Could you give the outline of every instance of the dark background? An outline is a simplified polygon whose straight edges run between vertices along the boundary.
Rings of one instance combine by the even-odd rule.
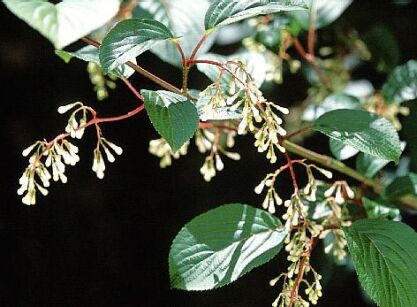
[[[16,193],[19,178],[26,165],[26,159],[21,156],[22,149],[40,138],[50,139],[61,132],[66,123],[66,116],[61,116],[56,112],[57,106],[80,100],[98,109],[101,115],[121,114],[135,107],[135,97],[120,83],[107,101],[97,102],[85,69],[85,63],[74,60],[68,66],[55,56],[51,44],[1,6],[2,33],[0,42],[1,80],[1,126],[2,138],[0,222],[0,306],[249,306],[269,306],[279,292],[279,287],[271,288],[267,282],[286,268],[283,254],[227,287],[209,292],[185,292],[170,289],[167,260],[170,243],[182,226],[196,215],[223,203],[240,202],[259,206],[262,199],[253,193],[253,188],[271,168],[265,158],[257,153],[250,138],[239,138],[237,146],[243,157],[240,162],[226,161],[225,170],[210,183],[205,183],[198,172],[204,158],[193,146],[188,156],[174,163],[172,168],[161,170],[158,166],[158,160],[147,152],[148,141],[156,136],[145,113],[125,121],[103,126],[104,135],[124,148],[124,154],[112,165],[108,164],[105,178],[99,181],[91,170],[94,135],[90,130],[79,143],[81,163],[68,169],[69,182],[65,185],[53,184],[48,197],[38,197],[38,205],[29,207],[22,205]],[[361,32],[367,30],[376,23],[384,23],[396,36],[402,50],[402,62],[417,56],[417,6],[415,2],[403,7],[396,6],[389,1],[357,1],[344,13],[344,18]],[[365,306],[354,272],[343,266],[325,270],[332,276],[331,282],[326,284],[320,306]],[[177,85],[180,78],[180,71],[166,65],[150,54],[140,57],[139,64]],[[287,105],[305,98],[305,83],[290,78],[287,85],[281,89],[282,96],[271,98]],[[369,78],[378,86],[386,77],[375,73],[371,67],[365,66],[360,73]],[[315,137],[306,143],[322,153],[328,149],[324,138]],[[131,80],[137,88],[155,89],[155,85],[135,75]],[[292,192],[287,179],[282,177],[279,189],[284,197]],[[199,74],[192,73],[192,83],[196,86],[206,82]],[[318,267],[331,262],[323,257],[315,262]],[[413,225],[417,220],[407,214],[405,220]]]

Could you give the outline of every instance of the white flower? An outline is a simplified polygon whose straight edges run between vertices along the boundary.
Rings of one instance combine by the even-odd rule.
[[[76,102],[74,103],[73,103],[66,105],[61,106],[57,109],[58,113],[63,114],[74,108],[75,106],[80,105],[82,106],[82,103],[80,102]]]

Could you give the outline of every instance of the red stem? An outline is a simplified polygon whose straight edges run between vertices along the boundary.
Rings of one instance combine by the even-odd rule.
[[[316,29],[317,11],[315,0],[312,0],[311,5],[310,18],[310,22],[308,32],[308,43],[307,41],[308,47],[308,53],[314,58],[315,38]]]
[[[294,189],[294,193],[298,195],[299,189],[297,182],[296,177],[293,166],[293,162],[289,156],[287,152],[285,152],[285,156],[287,160],[289,168],[292,181],[292,182]]]
[[[202,45],[208,37],[207,33],[206,35],[205,33],[204,35],[197,44],[193,50],[189,59],[187,62],[187,64],[188,66],[190,62],[194,60],[196,55],[198,51],[201,47]]]
[[[182,48],[178,42],[176,42],[174,43],[181,56],[182,62],[184,67],[187,66],[187,60],[184,52]]]
[[[122,80],[130,90],[137,98],[143,102],[144,102],[144,98],[133,86],[127,78],[123,77],[121,77]]]

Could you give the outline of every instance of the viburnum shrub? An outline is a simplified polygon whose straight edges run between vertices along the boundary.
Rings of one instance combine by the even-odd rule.
[[[87,69],[99,100],[106,98],[119,80],[135,95],[140,105],[126,114],[102,118],[97,111],[79,101],[59,107],[58,112],[69,117],[63,132],[51,140],[38,140],[22,152],[30,160],[19,181],[23,205],[33,205],[39,202],[39,194],[47,195],[51,181],[67,183],[66,168],[75,165],[80,159],[76,140],[82,139],[85,129],[95,129],[98,142],[92,154],[92,169],[101,180],[109,166],[124,150],[104,135],[102,124],[119,121],[146,113],[161,138],[149,141],[149,152],[160,159],[160,167],[167,167],[186,154],[192,141],[206,158],[199,171],[207,182],[223,170],[228,159],[240,160],[239,149],[234,146],[236,137],[252,138],[260,159],[268,159],[272,166],[268,174],[253,173],[253,190],[263,198],[254,206],[237,203],[222,205],[198,216],[184,226],[173,241],[169,256],[169,269],[172,288],[188,290],[209,290],[227,285],[253,269],[269,261],[282,250],[287,254],[288,269],[277,276],[271,276],[270,285],[277,288],[276,298],[270,298],[273,306],[308,306],[317,302],[323,294],[320,270],[309,260],[319,245],[339,263],[352,262],[364,290],[378,305],[388,307],[412,307],[417,305],[417,234],[401,221],[401,209],[417,209],[417,173],[394,171],[407,158],[406,143],[400,140],[401,119],[409,115],[409,109],[403,103],[417,98],[417,61],[411,60],[398,66],[398,57],[389,45],[394,44],[392,34],[382,27],[369,32],[365,41],[353,28],[336,28],[325,46],[317,46],[322,28],[332,25],[353,0],[148,0],[140,1],[100,0],[63,0],[56,4],[41,0],[2,0],[7,8],[52,42],[58,56],[68,63],[73,57],[88,62]],[[283,83],[289,74],[304,75],[310,84],[305,101],[287,107],[265,97],[261,89]],[[147,50],[182,70],[182,88],[178,88],[136,64],[136,58]],[[350,72],[365,61],[372,61],[379,71],[387,73],[387,79],[381,88],[374,89],[369,81],[351,81]],[[329,136],[329,145],[334,158],[317,153],[301,145],[313,132]],[[241,42],[241,48],[231,55],[208,53],[216,38],[224,44]],[[157,83],[161,90],[137,89],[127,80],[135,72]],[[213,82],[205,88],[188,88],[189,72],[196,68]],[[275,190],[284,173],[289,174],[292,182],[291,197],[285,198]],[[87,45],[76,51],[63,50],[79,39]],[[355,157],[356,168],[350,167],[340,161]],[[307,181],[296,177],[304,171]],[[351,177],[350,184],[341,178]],[[380,48],[388,49],[381,56]]]

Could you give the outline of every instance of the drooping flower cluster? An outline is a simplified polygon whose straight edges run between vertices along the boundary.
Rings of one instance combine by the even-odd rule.
[[[209,182],[216,175],[216,171],[222,171],[224,168],[224,164],[221,157],[223,155],[233,160],[240,160],[240,154],[235,152],[230,152],[228,149],[234,147],[236,132],[232,130],[208,129],[199,129],[196,134],[195,137],[196,146],[201,153],[209,152],[209,156],[206,156],[205,161],[199,172],[203,175],[205,181]]]
[[[123,152],[122,148],[109,141],[105,138],[100,136],[96,148],[94,149],[93,156],[94,156],[93,161],[92,169],[96,174],[99,179],[104,178],[104,172],[106,168],[104,159],[102,151],[103,150],[108,161],[112,164],[115,160],[115,157],[112,152],[120,156]]]
[[[103,100],[109,96],[109,92],[108,89],[116,89],[116,82],[115,84],[116,77],[111,74],[108,75],[109,79],[107,79],[103,72],[99,64],[93,62],[89,62],[87,66],[87,72],[89,73],[89,77],[92,84],[96,93],[98,100]]]
[[[314,243],[322,228],[314,223],[303,223],[293,234],[289,233],[285,240],[285,249],[289,254],[287,259],[290,263],[287,272],[270,281],[270,285],[273,286],[283,277],[283,289],[271,306],[308,306],[311,304],[316,304],[318,299],[322,296],[322,287],[320,281],[322,277],[310,266],[310,256]],[[305,293],[308,297],[306,301],[300,293],[300,288],[302,285],[305,289]],[[312,278],[312,282],[308,281]]]
[[[281,205],[283,202],[277,193],[275,187],[275,183],[278,177],[282,172],[288,168],[288,164],[283,166],[278,169],[273,173],[268,173],[265,177],[255,188],[255,193],[260,195],[266,186],[268,188],[267,193],[262,204],[263,208],[268,210],[271,214],[275,213],[276,209],[275,207]],[[308,177],[308,182],[303,191],[303,197],[310,201],[316,201],[317,182],[315,178],[312,170],[314,169],[326,177],[330,179],[332,178],[332,173],[313,164],[309,164],[305,163],[305,160],[296,160],[291,163],[296,163],[301,165],[305,167]],[[285,206],[290,208],[289,204],[287,201],[288,206]]]
[[[233,114],[233,112],[238,112],[240,118],[240,122],[238,126],[238,134],[242,135],[249,131],[255,134],[255,144],[259,152],[267,152],[267,158],[274,164],[277,160],[275,152],[275,148],[282,152],[286,152],[280,143],[280,138],[285,136],[286,132],[282,127],[283,122],[282,118],[278,116],[276,112],[284,114],[288,114],[289,110],[265,99],[256,82],[246,70],[242,63],[233,71],[228,70],[227,72],[233,75],[232,83],[235,85],[227,93],[220,85],[223,74],[221,73],[218,80],[199,95],[203,97],[207,96],[211,99],[203,106],[203,119],[219,118],[219,114]]]
[[[66,105],[58,107],[58,113],[63,114],[76,107],[78,107],[70,116],[68,120],[67,126],[65,127],[65,131],[73,138],[81,139],[84,134],[85,128],[87,121],[87,111],[92,110],[86,107],[80,102],[77,102]],[[81,118],[77,119],[79,113],[81,113]]]
[[[189,143],[188,141],[177,151],[173,153],[171,146],[162,138],[158,139],[152,140],[149,143],[149,152],[154,155],[161,159],[160,162],[160,167],[165,168],[172,165],[172,158],[179,159],[181,155],[186,155],[188,150]]]
[[[64,139],[59,141],[54,141],[51,143],[47,143],[43,141],[39,141],[30,146],[23,151],[23,156],[27,156],[31,155],[29,159],[29,164],[19,180],[20,187],[17,193],[20,195],[26,194],[22,199],[22,202],[27,205],[32,205],[36,204],[36,194],[38,190],[42,195],[46,196],[49,193],[47,189],[50,185],[50,180],[56,181],[67,182],[67,178],[65,174],[66,165],[74,165],[79,161],[78,148],[67,140]]]
[[[58,107],[58,112],[63,114],[72,109],[77,108],[72,113],[65,128],[66,133],[59,135],[53,140],[49,142],[43,141],[37,141],[22,152],[23,156],[30,156],[28,165],[23,174],[19,180],[20,187],[17,192],[20,195],[26,194],[22,199],[22,202],[27,205],[32,205],[36,204],[36,197],[37,191],[44,195],[49,194],[47,189],[50,185],[50,180],[56,181],[67,182],[67,178],[65,174],[66,166],[74,166],[80,159],[78,155],[79,148],[66,139],[70,137],[79,139],[83,136],[85,128],[89,125],[87,122],[87,112],[91,112],[95,117],[95,111],[79,102]],[[122,149],[118,146],[109,141],[102,136],[100,127],[96,124],[98,140],[97,146],[94,152],[93,166],[92,169],[96,173],[98,178],[103,178],[105,167],[102,151],[103,150],[109,162],[114,162],[115,158],[113,152],[118,155],[122,155]]]

